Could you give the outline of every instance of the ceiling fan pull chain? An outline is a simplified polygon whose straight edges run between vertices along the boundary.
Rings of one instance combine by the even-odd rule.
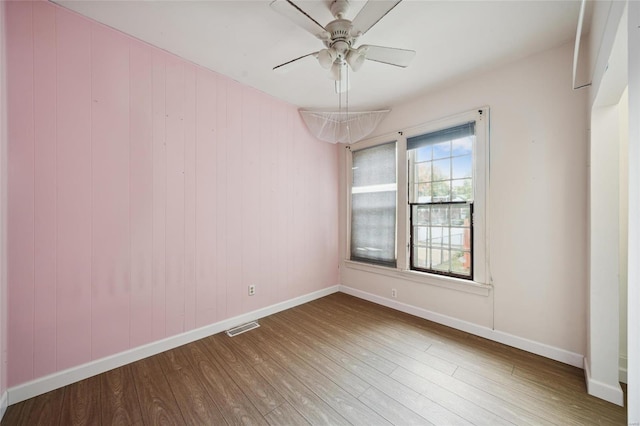
[[[348,143],[351,143],[351,137],[349,125],[349,90],[347,90],[345,95],[346,101],[346,114],[345,118],[346,122],[346,131],[347,135]],[[347,88],[349,88],[349,71],[348,67],[345,67],[346,73],[346,80]]]

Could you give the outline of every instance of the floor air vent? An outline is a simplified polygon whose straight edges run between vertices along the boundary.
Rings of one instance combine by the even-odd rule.
[[[225,332],[229,337],[233,337],[235,336],[251,330],[259,327],[260,326],[257,321],[253,321],[248,323],[247,323],[230,329]]]

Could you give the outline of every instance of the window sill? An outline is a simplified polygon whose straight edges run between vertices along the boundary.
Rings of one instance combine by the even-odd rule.
[[[345,267],[353,269],[403,279],[419,283],[475,294],[488,297],[492,288],[491,285],[450,277],[443,276],[408,270],[404,270],[370,264],[348,260],[343,260]]]

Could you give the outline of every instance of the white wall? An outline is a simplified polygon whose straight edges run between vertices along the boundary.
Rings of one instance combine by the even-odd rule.
[[[628,237],[628,319],[628,367],[627,411],[629,424],[640,424],[640,264],[638,260],[640,256],[640,2],[632,1],[628,4],[628,78],[629,113],[629,144],[628,149],[629,155],[628,165],[629,181]]]
[[[628,128],[629,124],[628,97],[628,90],[625,90],[618,104],[619,134],[619,243],[619,368],[620,372],[619,377],[620,381],[627,383],[627,280],[628,258],[628,152]]]
[[[487,105],[491,108],[490,165],[491,171],[488,208],[491,274],[494,287],[488,297],[361,271],[341,265],[341,280],[344,285],[383,297],[390,297],[390,288],[397,288],[399,302],[496,330],[576,354],[585,354],[586,345],[587,217],[587,92],[571,90],[573,45],[567,44],[419,98],[395,108],[375,132],[377,136]],[[346,257],[345,156],[342,152],[340,236],[342,260]]]
[[[590,89],[591,156],[590,179],[590,229],[589,324],[588,349],[585,361],[585,373],[588,393],[617,404],[623,405],[623,393],[619,384],[620,374],[620,322],[622,315],[620,308],[620,287],[625,285],[621,270],[620,256],[626,252],[620,249],[622,227],[620,223],[621,211],[620,181],[620,149],[622,134],[620,117],[627,112],[619,105],[627,83],[627,28],[624,2],[615,2],[606,13],[607,19],[600,38],[591,38],[592,49],[598,45],[593,84]],[[593,16],[594,22],[604,20],[605,10]]]
[[[590,151],[590,204],[589,245],[590,249],[589,276],[589,335],[585,367],[587,378],[588,393],[622,405],[623,395],[618,383],[619,371],[619,249],[619,165],[620,125],[618,104],[609,106],[594,107],[592,111]]]

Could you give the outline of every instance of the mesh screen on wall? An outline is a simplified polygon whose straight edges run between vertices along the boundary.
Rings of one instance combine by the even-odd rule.
[[[311,133],[318,139],[332,143],[344,143],[351,144],[363,139],[373,132],[376,127],[389,112],[390,110],[359,112],[322,112],[316,111],[300,110],[299,112]]]

